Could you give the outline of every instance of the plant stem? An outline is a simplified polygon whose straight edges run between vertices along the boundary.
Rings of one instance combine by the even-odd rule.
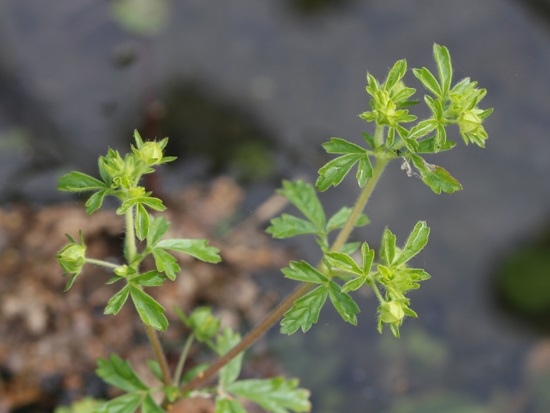
[[[235,357],[252,345],[256,340],[264,334],[291,308],[295,301],[311,290],[314,284],[308,283],[303,283],[298,287],[282,302],[274,309],[252,330],[234,347],[228,352],[213,362],[203,373],[181,388],[182,392],[190,391],[199,387],[205,383],[215,374]]]
[[[148,325],[145,325],[145,330],[149,340],[154,353],[155,357],[161,368],[163,379],[163,383],[167,386],[171,385],[171,381],[170,374],[167,361],[157,334],[156,330],[152,327]]]
[[[177,364],[176,370],[174,374],[173,385],[176,386],[180,383],[184,364],[187,358],[191,345],[194,340],[194,334],[191,334],[187,339]]]
[[[125,249],[126,258],[128,262],[128,265],[131,265],[137,252],[135,237],[134,222],[134,208],[132,207],[126,211],[125,216],[126,226]]]
[[[145,325],[145,330],[152,348],[155,357],[161,368],[164,384],[168,387],[171,383],[170,372],[168,366],[168,364],[159,339],[156,330],[152,327],[146,324]],[[134,225],[134,208],[132,207],[125,212],[126,235],[125,240],[125,252],[128,265],[130,265],[134,260],[137,253]]]
[[[302,283],[282,302],[276,307],[257,325],[234,347],[228,352],[216,360],[200,375],[182,387],[180,391],[185,392],[193,390],[204,384],[223,367],[235,357],[249,347],[259,338],[267,332],[291,308],[296,300],[302,297],[310,291],[315,285],[311,283]],[[347,240],[367,202],[369,199],[382,173],[390,160],[391,158],[379,157],[373,171],[373,175],[363,189],[353,208],[351,213],[345,225],[341,230],[331,248],[332,251],[338,251]]]
[[[333,251],[337,251],[345,244],[354,228],[358,218],[364,209],[377,183],[385,168],[390,160],[389,158],[379,157],[373,170],[372,178],[370,178],[360,194],[345,225],[339,233],[330,249]]]
[[[100,266],[111,269],[115,269],[119,267],[120,266],[106,261],[90,258],[86,258],[86,263],[88,264],[92,264]]]

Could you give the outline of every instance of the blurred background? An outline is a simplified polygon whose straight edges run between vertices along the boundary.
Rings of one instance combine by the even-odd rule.
[[[283,338],[274,330],[269,347],[288,375],[299,377],[303,386],[311,389],[314,413],[550,412],[550,70],[550,2],[546,0],[439,1],[435,0],[234,0],[221,2],[209,0],[80,0],[49,2],[30,0],[0,0],[0,201],[4,209],[19,204],[43,207],[71,199],[55,191],[57,177],[73,168],[94,174],[97,157],[111,147],[126,151],[135,127],[147,138],[170,136],[169,154],[179,156],[178,164],[164,170],[162,185],[166,191],[229,174],[245,186],[250,211],[285,179],[300,175],[314,181],[317,169],[329,159],[319,145],[334,135],[360,143],[360,131],[371,129],[356,116],[367,109],[369,99],[364,89],[366,70],[382,79],[397,59],[406,58],[410,67],[433,67],[432,48],[434,41],[451,49],[456,81],[468,75],[489,91],[481,108],[495,107],[485,126],[489,136],[486,149],[461,145],[434,158],[464,185],[460,193],[436,196],[417,179],[407,177],[395,163],[383,178],[367,210],[372,223],[357,236],[376,246],[386,225],[403,240],[418,219],[426,220],[432,229],[429,244],[415,262],[433,276],[411,298],[420,319],[405,322],[400,340],[376,333],[375,304],[371,296],[359,297],[362,310],[358,327],[347,326],[328,310],[310,332]],[[333,211],[344,196],[351,201],[359,191],[353,179],[321,195]],[[313,244],[298,239],[291,246],[309,260],[319,258]],[[262,281],[283,293],[292,286],[282,280]],[[410,87],[420,87],[412,76],[407,77]]]

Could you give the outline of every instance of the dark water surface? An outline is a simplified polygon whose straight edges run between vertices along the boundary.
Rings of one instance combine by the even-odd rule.
[[[219,160],[214,172],[266,167],[263,176],[291,177],[300,172],[312,177],[325,158],[319,145],[333,135],[357,141],[366,125],[356,116],[368,107],[364,78],[367,70],[382,78],[396,59],[407,58],[410,67],[432,66],[431,52],[434,41],[450,48],[457,77],[470,76],[489,92],[482,106],[496,109],[485,125],[490,137],[485,150],[461,146],[436,160],[462,182],[464,190],[451,196],[432,194],[422,183],[401,173],[397,164],[385,175],[367,211],[373,223],[362,234],[375,245],[387,224],[402,240],[418,219],[426,219],[432,230],[429,246],[416,262],[433,276],[413,297],[412,306],[421,316],[404,324],[400,341],[376,333],[373,297],[361,299],[365,306],[357,329],[345,325],[329,312],[309,334],[274,339],[288,372],[301,378],[302,385],[313,389],[314,412],[378,413],[447,412],[550,412],[550,346],[540,328],[498,310],[493,292],[494,275],[510,253],[544,232],[550,221],[550,103],[550,18],[511,0],[325,1],[315,10],[316,2],[237,0],[226,1],[190,0],[170,3],[168,24],[151,39],[130,34],[112,18],[107,2],[87,0],[52,2],[29,0],[1,0],[0,5],[0,173],[1,202],[20,198],[36,204],[61,200],[53,190],[57,177],[71,166],[93,171],[96,157],[109,146],[125,149],[134,127],[160,131],[180,141],[175,150],[192,155],[186,164],[170,172],[169,181],[176,186],[201,176],[210,155]],[[185,109],[155,107],[154,96],[166,99],[175,88],[195,97],[192,101],[174,98]],[[323,197],[334,209],[343,195],[352,197],[358,192],[351,180],[338,190],[328,191]],[[239,161],[228,161],[188,142],[195,136],[197,141],[212,140],[208,146],[231,152]],[[173,111],[173,122],[155,121],[164,110]],[[178,126],[178,118],[186,119],[192,126]],[[304,243],[306,255],[316,257]]]

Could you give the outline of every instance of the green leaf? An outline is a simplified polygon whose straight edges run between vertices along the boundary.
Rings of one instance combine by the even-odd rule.
[[[367,282],[368,278],[367,276],[361,276],[356,278],[355,278],[347,282],[342,286],[341,291],[345,293],[346,292],[355,291],[362,287],[366,282]]]
[[[119,215],[125,214],[127,210],[136,205],[143,205],[157,211],[162,211],[166,210],[166,208],[160,199],[153,197],[144,196],[140,197],[131,198],[123,202],[119,208],[115,211]]]
[[[354,153],[341,156],[330,161],[318,170],[319,177],[316,182],[316,186],[319,191],[326,191],[331,186],[337,186],[349,172],[352,167],[358,162],[361,157],[361,155],[360,155]]]
[[[312,291],[295,301],[293,306],[285,315],[281,323],[281,333],[290,335],[300,328],[301,328],[304,333],[308,331],[314,323],[318,321],[320,311],[326,300],[328,293],[327,286],[319,286]]]
[[[150,359],[146,360],[146,362],[149,369],[157,379],[161,384],[164,380],[162,369],[158,361]]]
[[[291,266],[286,267],[281,270],[287,278],[299,281],[319,284],[327,281],[327,278],[323,274],[313,267],[308,263],[304,261],[292,261],[288,264]]]
[[[326,252],[325,256],[330,265],[335,267],[341,270],[346,272],[351,273],[358,275],[363,275],[363,271],[353,259],[349,255],[339,252]]]
[[[374,137],[374,136],[365,132],[362,132],[362,136],[365,141],[372,149],[376,149],[376,143]]]
[[[242,352],[236,357],[222,368],[219,373],[220,385],[225,389],[239,377],[242,365],[242,361],[244,353]],[[238,333],[234,332],[229,328],[227,328],[217,337],[216,350],[220,356],[226,353],[239,343],[242,337]]]
[[[163,217],[158,217],[152,219],[149,226],[149,232],[147,236],[147,246],[151,247],[155,246],[166,233],[170,226],[170,222]]]
[[[342,318],[345,321],[353,325],[357,325],[357,315],[360,311],[359,307],[349,294],[342,292],[341,287],[337,284],[331,280],[328,290],[330,299],[335,308]]]
[[[91,214],[100,208],[106,195],[108,190],[104,189],[105,190],[100,190],[96,192],[86,201],[85,205],[86,209],[86,213],[89,215]]]
[[[109,401],[100,406],[97,410],[94,410],[94,412],[101,413],[131,413],[135,412],[138,408],[142,401],[142,395],[138,393],[128,393],[123,395]]]
[[[366,153],[365,149],[359,146],[344,139],[340,138],[336,138],[332,137],[329,141],[322,144],[323,147],[327,153],[332,154],[346,154],[351,153],[362,154]]]
[[[284,180],[283,183],[283,188],[277,192],[284,196],[310,221],[320,230],[324,228],[326,220],[324,210],[313,186],[301,180],[293,182]]]
[[[391,265],[394,260],[396,252],[396,237],[387,227],[384,231],[381,244],[380,251],[380,257],[386,264]]]
[[[420,69],[413,69],[413,73],[415,77],[419,80],[426,89],[439,98],[442,94],[441,87],[431,72],[426,68],[424,67]]]
[[[375,253],[374,250],[370,249],[370,248],[366,242],[364,242],[361,246],[361,254],[363,263],[362,264],[362,271],[364,275],[368,275],[370,272],[374,258]]]
[[[147,387],[136,374],[129,362],[122,359],[117,354],[113,354],[107,359],[98,359],[98,367],[96,370],[96,374],[106,382],[120,389],[130,392],[147,390]]]
[[[233,399],[223,398],[217,397],[215,403],[215,413],[248,413],[244,408],[237,400]]]
[[[156,245],[156,247],[166,249],[182,252],[192,256],[195,258],[205,262],[213,263],[217,263],[221,261],[221,257],[219,255],[219,249],[208,245],[208,240],[204,239],[165,239],[160,241]]]
[[[155,270],[151,270],[138,276],[131,279],[133,283],[140,285],[144,287],[156,287],[162,285],[166,279],[163,274]]]
[[[360,242],[350,242],[346,243],[341,247],[339,252],[341,252],[350,255],[357,251],[359,248],[361,244]]]
[[[426,119],[428,120],[421,121],[410,130],[407,138],[417,140],[425,136],[437,127],[438,124],[436,120],[432,119]]]
[[[74,192],[80,192],[94,190],[100,190],[108,188],[105,183],[84,173],[74,171],[62,176],[59,180],[57,189],[61,191]]]
[[[130,294],[141,319],[144,323],[158,330],[165,331],[168,325],[168,321],[164,315],[165,309],[155,300],[149,295],[144,292],[137,287],[130,285]]]
[[[445,151],[449,150],[455,147],[456,143],[452,141],[446,140],[446,136],[444,127],[442,127],[444,137],[441,139],[441,134],[438,127],[438,135],[426,139],[421,141],[418,148],[417,153],[433,153]],[[445,143],[440,144],[441,140]]]
[[[385,82],[382,88],[387,91],[391,91],[405,75],[407,68],[407,63],[405,59],[401,59],[403,60],[398,60],[390,70],[388,74]]]
[[[424,247],[427,244],[430,230],[425,221],[419,221],[415,226],[412,231],[407,240],[405,245],[397,258],[393,263],[395,266],[400,265],[405,263],[420,252]]]
[[[309,400],[310,391],[298,387],[298,380],[295,379],[287,380],[281,377],[267,379],[252,379],[239,381],[232,384],[228,389],[233,394],[251,401],[257,404],[267,411],[276,413],[301,412],[308,412],[312,409]]]
[[[359,160],[358,165],[358,169],[356,175],[356,179],[358,183],[359,187],[363,188],[366,184],[369,178],[371,178],[373,173],[373,169],[370,161],[368,156],[364,154]]]
[[[326,226],[326,232],[328,233],[334,230],[343,228],[348,219],[352,212],[352,208],[346,207],[344,206],[331,217],[328,222]],[[355,227],[360,227],[366,225],[370,222],[368,218],[365,214],[361,214],[358,219],[356,223]]]
[[[434,57],[438,70],[439,77],[442,90],[442,96],[440,97],[446,96],[450,88],[451,83],[452,79],[452,67],[450,54],[448,50],[445,46],[441,46],[437,44],[434,44],[433,49],[433,53]]]
[[[462,185],[443,168],[435,165],[427,164],[420,156],[412,155],[411,160],[416,168],[419,170],[423,182],[432,189],[432,191],[439,195],[441,192],[452,193],[462,189]]]
[[[170,254],[164,250],[160,248],[153,248],[152,252],[156,267],[159,272],[164,272],[171,281],[175,280],[177,274],[181,269],[175,257]]]
[[[120,310],[126,301],[128,297],[130,290],[128,285],[127,285],[118,292],[109,300],[107,305],[104,311],[104,314],[111,314],[116,315]]]
[[[282,214],[281,217],[278,217],[271,220],[271,226],[266,229],[266,232],[275,238],[280,239],[288,238],[299,235],[312,234],[317,234],[319,230],[316,225],[309,221],[287,214]]]
[[[141,407],[141,413],[165,413],[165,410],[160,407],[154,400],[150,394],[146,394],[145,398]]]
[[[135,225],[136,235],[139,240],[143,241],[147,236],[149,229],[150,222],[148,213],[142,204],[138,204],[136,207],[136,214]]]

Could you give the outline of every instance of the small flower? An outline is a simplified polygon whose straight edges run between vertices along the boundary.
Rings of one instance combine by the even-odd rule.
[[[137,158],[143,161],[149,166],[157,165],[161,163],[163,158],[163,150],[158,142],[147,141],[138,149],[132,148],[133,151]]]

